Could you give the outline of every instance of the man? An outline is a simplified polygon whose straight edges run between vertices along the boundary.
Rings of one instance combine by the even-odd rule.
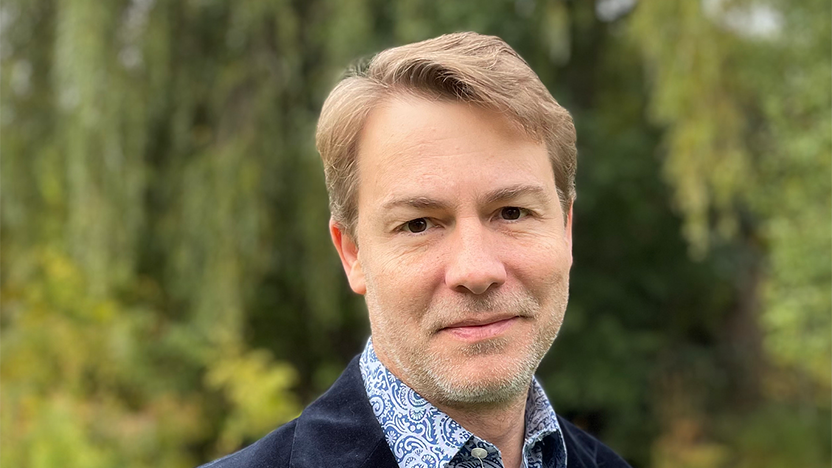
[[[528,65],[501,39],[462,32],[387,50],[377,55],[365,71],[342,80],[325,102],[318,125],[317,145],[324,163],[331,210],[330,233],[353,291],[365,296],[372,332],[371,340],[330,390],[295,419],[244,450],[208,465],[214,467],[627,467],[609,448],[557,416],[533,374],[558,333],[567,303],[576,158],[575,131],[570,114],[555,101]]]

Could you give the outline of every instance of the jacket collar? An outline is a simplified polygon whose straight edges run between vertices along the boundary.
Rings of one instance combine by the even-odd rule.
[[[318,468],[324,466],[337,466],[346,468],[379,467],[397,468],[397,462],[390,451],[381,428],[375,417],[365,392],[356,356],[350,363],[344,372],[328,391],[305,409],[297,421],[292,448],[290,466],[297,468]]]
[[[306,409],[296,421],[289,466],[296,468],[319,468],[323,466],[336,466],[346,468],[399,468],[367,398],[356,357],[350,363],[344,372],[328,391]],[[568,453],[567,468],[615,467],[629,466],[608,448],[561,417],[557,416]],[[545,458],[551,458],[558,445],[544,441]]]

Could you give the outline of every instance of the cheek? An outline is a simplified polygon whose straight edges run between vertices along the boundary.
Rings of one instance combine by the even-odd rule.
[[[561,239],[547,239],[543,241],[537,238],[532,245],[515,246],[504,258],[510,259],[506,262],[519,281],[527,287],[536,290],[544,291],[568,279],[569,272],[571,265],[571,254]]]
[[[421,252],[395,253],[378,249],[370,255],[364,256],[362,263],[367,280],[368,296],[368,306],[378,310],[371,310],[371,321],[374,315],[379,315],[378,319],[385,320],[386,316],[392,314],[404,321],[411,322],[420,318],[426,311],[442,278],[440,263],[435,255],[431,257]]]
[[[376,261],[374,270],[379,281],[394,284],[398,291],[412,291],[418,294],[424,294],[424,291],[433,289],[436,284],[437,279],[442,278],[442,254],[437,248],[390,246],[392,248],[380,250],[375,257]]]

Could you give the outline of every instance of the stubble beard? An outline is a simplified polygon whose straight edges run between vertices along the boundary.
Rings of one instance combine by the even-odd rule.
[[[373,325],[373,341],[378,354],[383,354],[389,361],[388,366],[393,373],[430,402],[451,407],[464,408],[501,405],[525,396],[537,368],[556,337],[561,325],[568,297],[568,276],[555,280],[545,311],[539,301],[527,291],[510,293],[496,292],[481,296],[467,295],[431,303],[421,311],[423,317],[431,317],[428,332],[419,328],[419,339],[414,341],[414,330],[401,325],[401,320],[394,320],[408,303],[381,304],[369,277],[366,298],[371,317],[375,318]],[[509,313],[519,316],[519,320],[533,320],[535,324],[522,339],[525,347],[520,359],[497,359],[487,372],[476,374],[466,368],[468,358],[505,354],[511,346],[518,346],[514,341],[503,336],[463,346],[455,354],[428,352],[426,334],[435,334],[442,326],[470,316],[472,311],[478,313],[492,312]]]

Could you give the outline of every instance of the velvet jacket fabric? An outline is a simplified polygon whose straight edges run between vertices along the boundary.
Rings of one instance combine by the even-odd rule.
[[[299,417],[277,429],[247,448],[203,466],[203,468],[314,468],[328,467],[351,468],[397,468],[397,464],[367,398],[356,357],[328,391],[305,409]],[[629,468],[628,464],[610,449],[585,432],[558,416],[558,420],[565,440],[567,453],[567,468]],[[554,449],[544,446],[544,450]]]

